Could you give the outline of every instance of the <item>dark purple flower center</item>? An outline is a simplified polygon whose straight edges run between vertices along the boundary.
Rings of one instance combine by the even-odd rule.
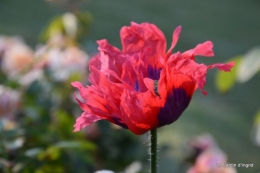
[[[174,88],[172,92],[168,97],[166,102],[163,108],[160,109],[158,117],[159,125],[159,127],[162,126],[170,124],[177,120],[190,103],[191,98],[192,97],[187,95],[185,90],[182,88]]]
[[[157,91],[158,85],[158,81],[160,77],[160,75],[162,68],[155,68],[150,65],[148,65],[147,72],[148,70],[148,75],[147,77],[153,80],[154,80],[155,88],[155,90],[154,90],[157,95],[159,95]],[[136,79],[134,86],[134,87],[136,91],[140,92],[140,86],[137,80]]]
[[[162,68],[155,68],[150,65],[149,64],[147,69],[148,71],[148,77],[154,80],[159,80],[160,76],[160,75]]]
[[[138,81],[136,79],[134,86],[135,90],[139,92],[140,92],[140,89]]]

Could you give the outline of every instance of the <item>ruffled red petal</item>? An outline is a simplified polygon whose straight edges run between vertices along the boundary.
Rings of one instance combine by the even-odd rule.
[[[213,47],[213,43],[211,41],[207,41],[201,44],[198,44],[195,48],[184,52],[183,55],[184,59],[185,58],[193,59],[194,61],[194,56],[203,56],[210,57],[214,56]]]
[[[94,114],[86,113],[88,112],[83,112],[79,118],[78,117],[74,126],[74,131],[72,132],[76,132],[82,129],[88,125],[89,125],[93,123],[100,120],[104,120],[107,118],[99,116],[98,116]]]
[[[180,26],[178,26],[174,31],[172,37],[172,43],[170,48],[167,52],[167,57],[169,57],[172,52],[172,51],[177,43],[181,32],[182,27]]]
[[[131,86],[137,91],[142,92],[147,91],[147,88],[144,83],[143,80],[144,77],[147,76],[147,70],[144,63],[141,59],[140,54],[134,54],[134,55],[128,58],[122,66],[122,71],[121,80]]]
[[[164,35],[158,27],[152,24],[148,23],[137,24],[133,22],[132,22],[130,27],[122,27],[120,34],[123,50],[123,52],[129,54],[129,55],[137,53],[142,53],[143,55],[143,61],[153,66],[156,66],[160,64],[165,55],[166,47],[166,40]]]
[[[114,71],[118,76],[121,76],[122,70],[122,64],[125,62],[126,58],[121,52],[119,49],[113,46],[112,46],[104,39],[105,40],[101,40],[97,41],[99,53],[94,57],[90,60],[89,65],[90,67],[93,66],[108,76],[106,77],[110,77],[109,73],[107,73],[107,69],[108,70]],[[113,78],[110,78],[110,80],[117,81]]]
[[[88,113],[86,114],[89,115],[94,115],[100,117],[99,119],[105,119],[116,124],[121,125],[125,125],[122,121],[121,114],[121,112],[118,105],[120,104],[120,98],[124,89],[130,89],[119,83],[113,83],[110,81],[108,79],[105,75],[94,67],[92,65],[91,70],[92,72],[90,76],[93,85],[86,88],[82,86],[83,85],[78,82],[73,82],[72,85],[73,86],[79,89],[81,97],[84,99],[84,103],[78,99],[79,104],[83,111]],[[88,125],[89,123],[87,116],[84,114],[82,114],[82,116],[86,117],[81,120],[81,124],[77,125],[78,123],[77,121],[75,125],[75,126],[80,127],[78,126],[83,127],[83,125]],[[83,120],[87,121],[85,122],[87,123],[82,123]]]
[[[222,71],[229,72],[230,72],[233,67],[235,64],[234,62],[230,62],[226,64],[221,63],[213,64],[208,66],[208,69],[215,68],[215,67]]]
[[[162,103],[160,99],[150,91],[144,92],[146,93],[131,92],[127,90],[125,90],[121,98],[120,109],[122,110],[122,114],[123,120],[127,125],[129,129],[130,130],[134,133],[138,135],[142,134],[150,130],[159,126],[157,117],[160,107],[162,107]]]

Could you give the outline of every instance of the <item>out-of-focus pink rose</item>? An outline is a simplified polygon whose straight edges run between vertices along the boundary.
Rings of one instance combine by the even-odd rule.
[[[207,134],[206,135],[202,135],[192,140],[191,146],[201,150],[197,157],[194,164],[187,172],[188,173],[236,173],[236,169],[231,166],[233,165],[228,165],[227,159],[227,155],[219,148],[218,147],[214,140],[212,136],[211,136]]]
[[[221,150],[217,149],[211,149],[204,152],[200,155],[198,157],[196,161],[194,166],[189,169],[187,173],[236,173],[236,172],[235,168],[232,167],[227,165],[227,156]]]
[[[216,147],[217,143],[216,145],[214,138],[209,134],[205,134],[201,135],[191,140],[190,145],[192,148],[201,149],[199,150],[203,151],[209,148]]]
[[[14,114],[17,109],[18,109],[20,100],[20,96],[19,92],[16,91],[9,88],[5,87],[2,85],[0,85],[0,118],[7,118],[5,119],[13,120],[14,118]]]
[[[38,80],[42,80],[44,76],[44,73],[42,69],[34,68],[32,69],[19,78],[18,82],[23,86],[27,86],[31,84],[34,81]]]
[[[203,152],[208,149],[215,147],[217,147],[217,145],[214,139],[210,134],[206,133],[204,134],[203,134],[193,138],[190,140],[189,141],[185,147],[185,151],[186,159],[184,159],[188,162],[194,163],[197,157]]]
[[[5,47],[5,38],[2,36],[0,36],[0,61],[1,63],[1,59],[4,53]]]
[[[30,47],[25,44],[21,39],[14,37],[15,38],[9,37],[2,37],[0,42],[0,46],[1,58],[2,58],[1,63],[1,70],[9,77],[14,77],[27,70],[32,65],[33,61],[34,54]]]
[[[87,64],[89,57],[87,53],[82,50],[78,47],[74,46],[62,46],[61,43],[57,46],[53,46],[53,41],[51,45],[52,46],[40,46],[36,51],[35,55],[37,59],[37,67],[40,68],[44,67],[49,69],[53,78],[58,81],[63,81],[67,79],[71,75],[76,73],[82,75],[87,72]],[[56,39],[56,41],[54,43],[58,41]]]
[[[212,170],[219,169],[223,166],[220,167],[219,164],[223,164],[227,162],[227,157],[221,150],[217,149],[209,149],[205,151],[200,155],[199,155],[196,161],[195,166],[196,170],[199,170],[199,172],[208,173]]]
[[[13,46],[14,45],[18,43],[23,43],[22,39],[21,38],[16,36],[10,37],[5,36],[1,35],[0,36],[0,53],[4,53],[5,51],[6,50]]]

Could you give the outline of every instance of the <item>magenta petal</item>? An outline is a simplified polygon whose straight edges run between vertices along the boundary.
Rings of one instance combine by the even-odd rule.
[[[104,73],[106,73],[107,77],[110,77],[110,75],[105,72],[108,70],[114,71],[119,77],[121,75],[122,69],[122,65],[126,59],[126,58],[121,52],[119,49],[109,44],[107,40],[103,39],[98,41],[97,42],[99,46],[98,49],[100,52],[94,57],[90,60],[89,65],[90,67],[93,66]],[[114,81],[116,80],[112,78],[111,78],[110,79]]]
[[[181,32],[182,27],[180,26],[178,26],[174,31],[174,32],[172,36],[172,43],[170,48],[167,52],[167,57],[170,55],[173,49],[177,43],[179,38],[179,36]]]
[[[178,74],[178,73],[186,75],[190,77],[195,82],[202,92],[206,95],[206,93],[203,88],[206,83],[206,76],[208,68],[206,65],[197,63],[193,60],[185,58],[186,59],[181,59],[180,56],[176,56],[172,55],[169,59],[168,63],[168,67],[170,70],[171,71],[170,74],[174,74],[174,73]],[[171,68],[172,67],[174,68]]]
[[[119,49],[109,44],[107,40],[105,39],[101,39],[103,40],[98,40],[97,43],[99,45],[98,50],[101,51],[112,54],[112,55],[115,54],[119,53],[120,51]]]
[[[207,41],[201,44],[199,44],[195,47],[194,51],[194,55],[199,56],[207,56],[209,57],[214,56],[213,47],[213,43],[211,41]]]
[[[207,41],[201,44],[198,44],[195,48],[184,52],[183,55],[186,58],[191,58],[191,59],[195,56],[204,56],[209,57],[214,56],[213,47],[213,43],[211,41]]]
[[[87,88],[86,88],[79,82],[72,82],[71,85],[79,90],[82,98],[85,99],[86,99],[88,95],[87,96],[88,91]]]
[[[121,40],[123,48],[123,52],[132,53],[139,53],[143,48],[143,50],[147,49],[145,50],[152,49],[150,50],[149,50],[149,54],[153,54],[158,53],[164,54],[165,53],[166,45],[166,41],[164,35],[158,27],[152,24],[148,23],[137,24],[133,22],[132,21],[131,26],[127,27],[123,27],[120,31]]]
[[[82,129],[88,125],[89,125],[97,121],[104,119],[107,119],[104,117],[99,116],[92,114],[90,114],[86,112],[83,112],[79,118],[78,117],[74,126],[74,131],[72,132],[74,132],[78,131]]]
[[[121,77],[122,81],[128,85],[132,86],[136,91],[146,91],[147,89],[143,81],[143,78],[146,73],[147,73],[143,63],[139,57],[138,54],[136,54],[131,57],[131,58],[129,57],[122,66],[122,73]]]
[[[225,64],[221,63],[213,64],[208,66],[208,69],[215,68],[215,67],[222,71],[223,71],[227,72],[231,70],[231,68],[236,64],[233,62],[232,62]]]
[[[156,26],[152,24],[148,23],[137,24],[132,22],[130,27],[123,27],[120,31],[121,40],[122,44],[122,52],[126,54],[131,55],[138,53],[141,53],[143,61],[153,66],[158,66],[163,60],[165,55],[166,47],[166,40],[164,35],[160,29]]]
[[[157,117],[159,110],[162,105],[161,101],[160,100],[153,92],[149,91],[140,93],[138,92],[133,92],[125,90],[121,97],[120,109],[122,113],[122,118],[125,123],[132,132],[139,135],[144,133],[151,129],[158,127],[158,122]]]

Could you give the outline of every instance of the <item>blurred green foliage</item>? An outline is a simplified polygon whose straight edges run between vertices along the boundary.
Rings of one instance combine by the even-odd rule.
[[[87,34],[92,21],[92,16],[90,12],[78,12],[74,13],[65,13],[65,14],[61,16],[57,16],[52,19],[51,20],[47,26],[42,32],[40,36],[40,40],[44,42],[48,41],[54,35],[58,33],[59,33],[64,36],[69,36],[72,41],[77,42]],[[72,32],[70,31],[77,27],[77,31],[73,31]]]
[[[230,73],[226,73],[222,71],[218,71],[216,77],[215,81],[217,89],[222,93],[225,93],[231,88],[235,85],[236,80],[236,76],[238,68],[240,64],[240,62],[242,58],[242,56],[238,56],[230,60],[229,62],[235,62],[235,66],[232,69]]]
[[[233,87],[236,81],[241,82],[239,83],[244,83],[248,81],[255,75],[259,72],[260,72],[260,47],[257,47],[250,49],[245,55],[241,55],[233,58],[228,61],[231,62],[231,61],[235,62],[235,66],[232,70],[230,75],[229,73],[224,74],[223,72],[219,71],[217,73],[216,79],[216,83],[217,89],[221,92],[226,92]]]

